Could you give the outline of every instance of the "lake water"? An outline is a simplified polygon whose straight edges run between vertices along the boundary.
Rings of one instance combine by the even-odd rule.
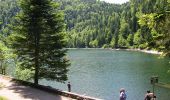
[[[168,69],[170,68],[169,59],[167,58],[159,59],[159,56],[157,55],[148,54],[140,52],[124,51],[109,50],[99,49],[72,49],[68,51],[68,59],[69,57],[71,63],[70,70],[68,74],[69,81],[71,82],[72,88],[72,92],[99,98],[107,100],[118,100],[119,98],[119,89],[123,87],[124,88],[126,89],[127,95],[127,100],[143,100],[145,94],[147,90],[151,90],[152,92],[152,86],[150,83],[150,77],[153,75],[158,75],[159,77],[159,82],[170,83],[170,73],[168,73]],[[163,88],[159,87],[155,87],[155,92],[158,99],[156,100],[170,100],[170,89]],[[63,90],[67,90],[67,84],[63,84],[52,81],[41,80],[41,84],[45,85],[49,85],[56,88]]]

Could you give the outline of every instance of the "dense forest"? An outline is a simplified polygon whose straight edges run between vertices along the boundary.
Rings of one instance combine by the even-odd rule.
[[[98,0],[54,0],[60,4],[60,8],[65,14],[65,19],[67,38],[68,43],[67,47],[72,48],[87,48],[85,47],[92,48],[133,48],[148,49],[152,49],[163,50],[167,52],[169,51],[170,37],[170,33],[168,29],[170,29],[170,19],[169,15],[170,5],[169,0],[130,0],[129,2],[122,4],[111,4]],[[0,31],[3,36],[10,34],[10,30],[9,26],[13,16],[19,11],[15,0],[1,0],[0,7],[1,7],[0,12]]]
[[[168,29],[169,19],[169,4],[167,0],[130,0],[130,2],[121,5],[115,4],[109,4],[104,2],[100,2],[95,0],[59,0],[57,1],[61,3],[61,9],[64,10],[66,16],[65,17],[65,21],[67,26],[68,40],[69,42],[68,47],[78,47],[82,48],[87,47],[93,48],[91,47],[116,48],[142,48],[140,49],[148,48],[146,49],[155,48],[165,48],[156,43],[155,38],[160,34],[162,34],[163,29],[155,30],[159,28],[155,28],[157,27],[162,27],[157,24],[165,21],[166,18],[167,22],[162,24],[167,25],[167,29]],[[151,25],[148,23],[151,23],[155,25]]]
[[[6,35],[11,33],[9,32],[10,30],[8,26],[9,25],[11,24],[13,17],[17,14],[15,13],[19,12],[19,7],[18,9],[17,2],[14,0],[0,0],[0,31],[1,35],[5,35],[6,37]]]

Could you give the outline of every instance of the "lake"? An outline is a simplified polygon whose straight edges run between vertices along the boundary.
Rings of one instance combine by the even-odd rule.
[[[170,83],[170,73],[168,73],[168,69],[170,69],[169,59],[167,58],[160,59],[158,55],[148,54],[140,52],[128,51],[119,50],[121,51],[114,50],[98,49],[72,49],[68,51],[68,59],[69,57],[71,63],[70,70],[68,74],[69,81],[71,82],[72,88],[72,92],[78,93],[79,94],[86,95],[99,98],[101,99],[110,100],[118,100],[119,98],[119,89],[123,87],[124,88],[126,89],[127,96],[127,100],[143,100],[145,94],[147,90],[151,90],[152,92],[152,86],[150,83],[150,77],[154,75],[160,76],[159,77],[159,82]],[[159,87],[155,87],[155,92],[158,99],[159,100],[169,100],[170,96],[170,89]],[[67,84],[58,83],[53,81],[40,80],[40,84],[47,85],[63,90],[67,90]]]

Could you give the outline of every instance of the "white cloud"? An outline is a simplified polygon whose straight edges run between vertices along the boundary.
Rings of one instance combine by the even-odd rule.
[[[113,3],[120,4],[130,1],[128,0],[101,0],[99,1],[104,1],[109,3]]]

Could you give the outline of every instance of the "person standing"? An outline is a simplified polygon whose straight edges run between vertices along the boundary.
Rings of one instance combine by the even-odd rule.
[[[122,88],[120,90],[120,100],[126,100],[127,96],[125,92],[125,90],[126,89]]]
[[[145,95],[145,96],[144,100],[156,100],[156,96],[152,93],[151,93],[149,89]]]
[[[145,95],[145,99],[143,100],[151,100],[152,97],[151,97],[149,89]]]
[[[68,87],[68,92],[71,92],[71,85],[69,81],[67,85]]]

